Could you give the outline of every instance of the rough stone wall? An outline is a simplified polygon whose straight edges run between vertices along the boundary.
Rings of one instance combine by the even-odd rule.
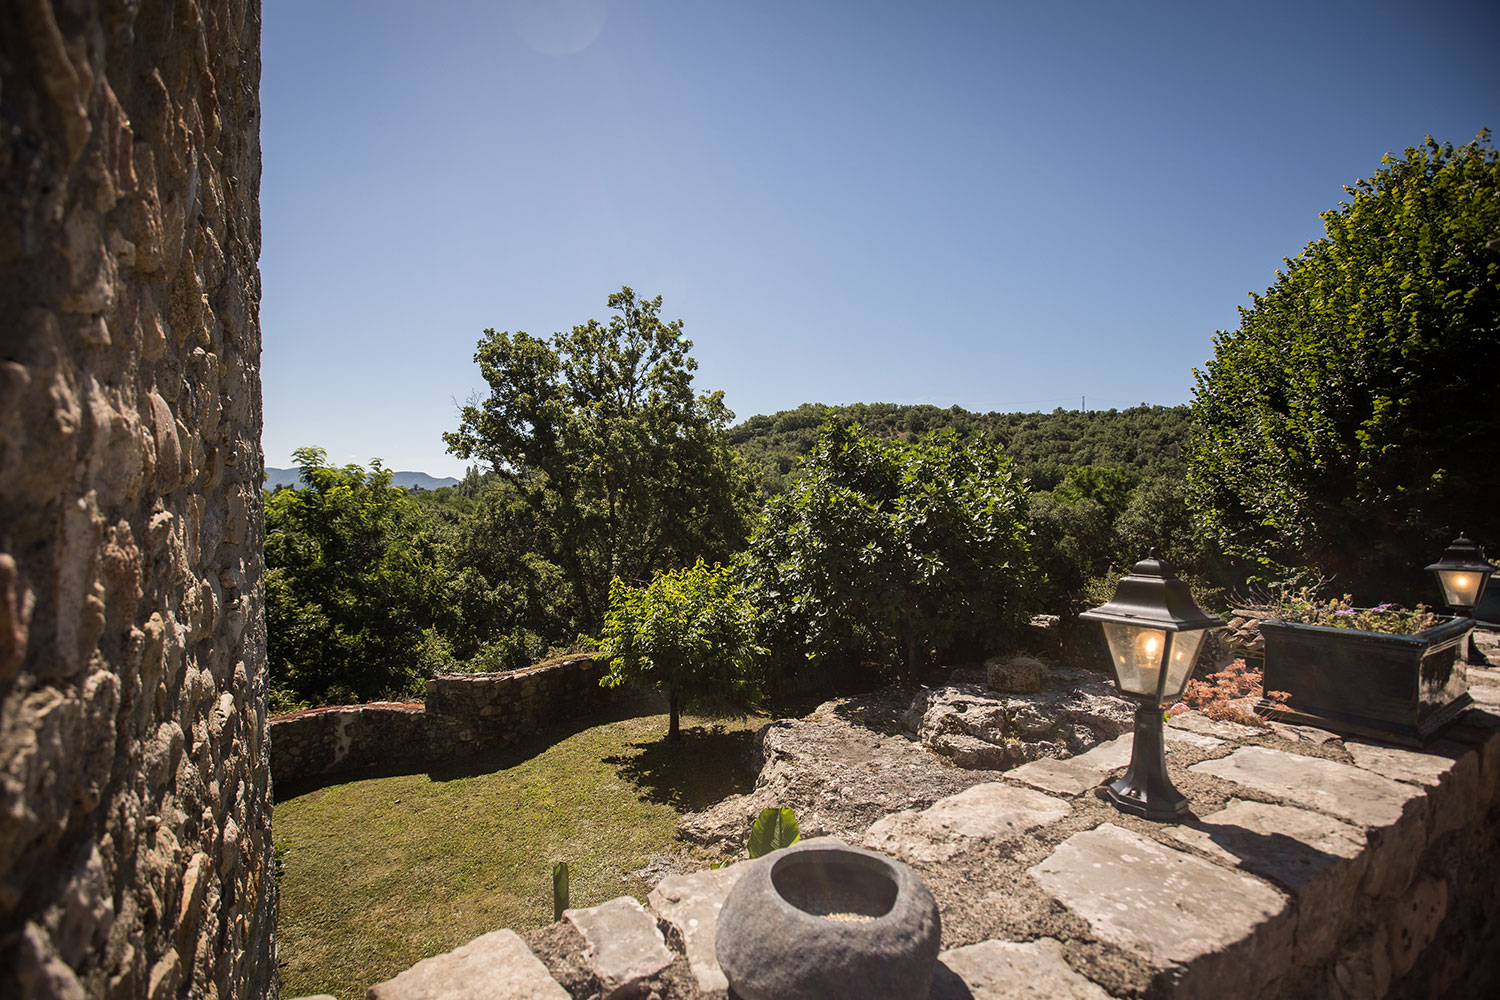
[[[608,690],[598,687],[605,666],[585,656],[511,672],[447,675],[427,681],[427,705],[374,704],[317,708],[270,721],[271,766],[275,782],[284,782],[375,767],[420,766],[461,759],[483,751],[511,746],[565,717],[602,705],[651,699],[629,689]]]
[[[484,749],[513,744],[569,713],[590,707],[606,694],[597,684],[605,666],[586,656],[501,674],[444,675],[427,681],[429,744],[432,750],[445,756],[460,756]]]
[[[258,304],[259,300],[259,0],[7,0],[0,4],[0,997],[256,997],[276,995],[264,656]]]
[[[301,779],[339,772],[408,764],[421,764],[427,761],[427,715],[422,705],[376,704],[318,708],[272,720],[270,727],[270,763],[275,786],[282,788]]]

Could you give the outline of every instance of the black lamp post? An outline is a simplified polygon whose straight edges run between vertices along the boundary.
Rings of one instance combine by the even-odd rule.
[[[1442,559],[1424,568],[1434,573],[1443,592],[1445,604],[1461,615],[1470,615],[1482,599],[1490,576],[1499,568],[1485,560],[1482,548],[1461,532],[1458,538],[1445,550]],[[1468,648],[1468,663],[1485,662],[1477,655],[1471,632]]]
[[[1114,598],[1103,606],[1080,614],[1080,619],[1100,622],[1111,653],[1111,662],[1118,690],[1142,703],[1137,707],[1131,761],[1125,775],[1107,789],[1107,797],[1119,810],[1151,820],[1175,820],[1189,810],[1186,798],[1173,786],[1165,768],[1162,706],[1176,701],[1186,688],[1208,630],[1226,624],[1198,607],[1187,587],[1154,547],[1119,584]]]

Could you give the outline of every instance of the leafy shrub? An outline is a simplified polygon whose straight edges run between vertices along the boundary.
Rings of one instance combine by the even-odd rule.
[[[271,687],[281,705],[296,703],[324,704],[418,694],[422,679],[445,654],[431,631],[440,613],[440,578],[426,521],[404,490],[390,486],[391,474],[375,460],[368,471],[357,465],[330,467],[322,449],[302,448],[293,453],[307,488],[278,490],[266,499],[266,589],[267,649]]]
[[[761,617],[763,643],[770,652],[779,679],[816,687],[855,681],[872,667],[877,675],[912,674],[935,654],[973,648],[1019,627],[1031,615],[1033,570],[1021,517],[1025,496],[1008,460],[995,446],[947,432],[911,443],[877,439],[850,423],[830,423],[791,488],[771,500],[756,528],[744,564],[748,595]]]
[[[1492,400],[1500,353],[1500,255],[1485,245],[1500,231],[1500,161],[1485,132],[1464,147],[1428,142],[1384,163],[1374,176],[1346,189],[1350,199],[1322,216],[1327,235],[1307,246],[1241,316],[1239,329],[1216,334],[1214,358],[1196,376],[1189,478],[1192,504],[1225,552],[1252,560],[1270,575],[1306,565],[1337,578],[1362,600],[1417,597],[1422,567],[1461,526],[1475,537],[1495,538],[1500,529],[1494,498],[1494,469],[1500,466],[1500,410],[1475,402]]]

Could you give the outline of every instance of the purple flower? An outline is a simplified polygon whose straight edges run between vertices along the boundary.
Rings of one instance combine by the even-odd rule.
[[[1356,612],[1351,609],[1338,609],[1333,612],[1336,615],[1346,616],[1355,614]]]

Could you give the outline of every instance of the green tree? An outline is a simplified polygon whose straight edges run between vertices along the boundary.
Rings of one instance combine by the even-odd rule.
[[[630,587],[617,579],[611,584],[609,609],[597,644],[609,661],[609,672],[600,682],[610,687],[627,684],[666,691],[669,702],[669,740],[680,740],[680,710],[687,708],[712,715],[742,713],[758,704],[762,691],[758,674],[755,615],[728,567],[708,566],[700,559],[690,568],[660,572],[647,587]]]
[[[750,595],[762,617],[764,639],[784,679],[795,679],[810,665],[828,682],[856,677],[870,665],[880,672],[913,675],[934,654],[970,649],[1019,624],[1028,613],[1031,567],[1021,519],[1023,492],[1007,458],[994,447],[949,431],[910,444],[868,436],[850,421],[826,425],[811,457],[790,488],[770,501],[752,537],[746,569]]]
[[[391,474],[376,459],[368,472],[358,465],[331,467],[322,448],[300,448],[293,455],[307,487],[275,491],[266,500],[266,566],[267,649],[271,685],[281,702],[325,704],[414,692],[422,677],[431,675],[447,653],[435,626],[441,583],[424,518],[405,490],[390,486]]]
[[[696,365],[680,321],[660,320],[661,299],[639,300],[628,286],[608,297],[608,307],[616,312],[607,325],[592,320],[549,338],[487,330],[474,355],[491,395],[463,407],[459,429],[444,435],[450,453],[484,462],[512,487],[535,519],[546,519],[553,538],[535,553],[558,568],[572,592],[576,631],[594,631],[604,617],[612,578],[644,585],[658,569],[687,565],[700,556],[722,561],[744,546],[750,486],[736,455],[725,445],[723,432],[732,416],[719,392],[697,395],[691,386]]]
[[[1462,148],[1429,140],[1348,189],[1349,200],[1323,215],[1326,236],[1310,244],[1242,314],[1238,330],[1216,334],[1214,358],[1196,376],[1190,491],[1192,504],[1224,549],[1277,574],[1303,565],[1334,576],[1361,599],[1405,598],[1427,586],[1419,570],[1460,529],[1493,544],[1500,541],[1495,495],[1500,480],[1500,413],[1494,406],[1500,335],[1500,252],[1485,246],[1500,233],[1500,163],[1486,132]]]
[[[537,516],[522,490],[514,482],[491,476],[481,487],[469,513],[457,524],[439,555],[448,572],[445,601],[455,653],[477,669],[494,670],[524,667],[549,648],[564,645],[576,638],[581,613],[559,566],[549,557],[560,545],[555,519]]]

